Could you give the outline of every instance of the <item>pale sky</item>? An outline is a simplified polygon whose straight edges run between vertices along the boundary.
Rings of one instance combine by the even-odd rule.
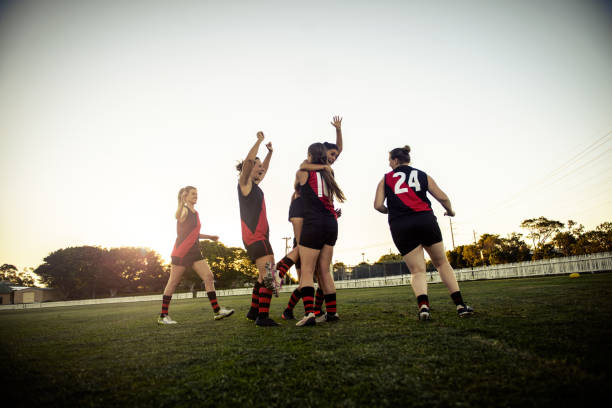
[[[0,148],[1,152],[0,263],[36,268],[50,252],[73,245],[138,246],[154,248],[168,261],[176,235],[176,194],[183,185],[197,186],[202,233],[219,235],[226,246],[242,246],[234,164],[245,157],[261,129],[275,148],[269,172],[261,186],[265,193],[273,246],[278,260],[284,254],[285,238],[293,235],[287,216],[294,175],[310,143],[335,140],[332,115],[343,115],[344,150],[334,167],[338,183],[348,198],[342,209],[334,260],[352,264],[365,260],[375,261],[390,250],[395,251],[385,215],[377,213],[372,206],[376,185],[388,168],[387,151],[409,143],[414,166],[428,173],[449,196],[458,215],[453,219],[456,245],[472,243],[474,234],[519,232],[522,219],[543,216],[565,222],[570,218],[591,228],[612,218],[612,10],[599,1],[258,1],[12,1],[0,7]],[[434,204],[447,248],[452,248],[449,221],[439,204]]]

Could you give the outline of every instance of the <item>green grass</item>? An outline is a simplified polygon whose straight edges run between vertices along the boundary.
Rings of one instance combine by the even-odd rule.
[[[237,309],[237,313],[228,319],[214,322],[207,299],[172,301],[170,315],[181,324],[161,327],[155,323],[161,302],[149,302],[0,312],[0,366],[4,396],[20,402],[17,406],[87,406],[110,407],[208,406],[381,407],[413,406],[502,407],[585,406],[602,398],[610,381],[610,359],[612,300],[612,274],[596,274],[569,280],[568,276],[462,283],[463,296],[478,312],[471,319],[459,319],[443,285],[430,285],[433,322],[416,321],[416,303],[410,287],[343,290],[337,293],[341,322],[302,329],[284,322],[280,328],[258,328],[244,319],[250,300],[247,296],[220,298],[221,305]],[[272,301],[272,315],[277,319],[288,299],[288,293]]]

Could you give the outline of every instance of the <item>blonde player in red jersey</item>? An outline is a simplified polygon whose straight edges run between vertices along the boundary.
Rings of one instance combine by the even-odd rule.
[[[218,320],[233,314],[235,310],[221,308],[217,301],[213,275],[207,262],[202,256],[199,244],[199,239],[209,239],[217,242],[219,236],[200,234],[201,224],[198,212],[194,208],[197,201],[197,188],[189,186],[180,189],[178,196],[178,206],[175,216],[177,220],[177,238],[172,253],[172,260],[170,276],[163,293],[162,310],[158,320],[159,324],[177,324],[168,314],[169,305],[173,294],[187,267],[192,267],[204,282],[208,297],[214,312],[214,319]]]

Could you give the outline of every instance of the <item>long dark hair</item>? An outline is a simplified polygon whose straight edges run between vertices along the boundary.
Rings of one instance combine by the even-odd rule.
[[[308,149],[308,153],[311,157],[311,162],[314,164],[328,164],[327,157],[327,150],[323,143],[312,143]],[[332,199],[335,197],[339,202],[344,202],[346,199],[342,191],[336,182],[333,175],[326,171],[321,171],[321,174],[331,193]]]
[[[409,146],[405,145],[404,147],[400,148],[396,148],[392,149],[389,153],[392,160],[394,159],[398,159],[400,163],[410,163],[411,159],[410,158],[410,154],[409,154],[411,150]]]

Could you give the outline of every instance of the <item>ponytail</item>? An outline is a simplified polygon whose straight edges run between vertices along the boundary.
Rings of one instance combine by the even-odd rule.
[[[178,221],[179,220],[182,212],[185,205],[183,198],[183,196],[188,194],[191,190],[195,189],[195,187],[191,186],[187,186],[180,189],[178,195],[178,205],[177,209],[175,213],[175,217]]]

